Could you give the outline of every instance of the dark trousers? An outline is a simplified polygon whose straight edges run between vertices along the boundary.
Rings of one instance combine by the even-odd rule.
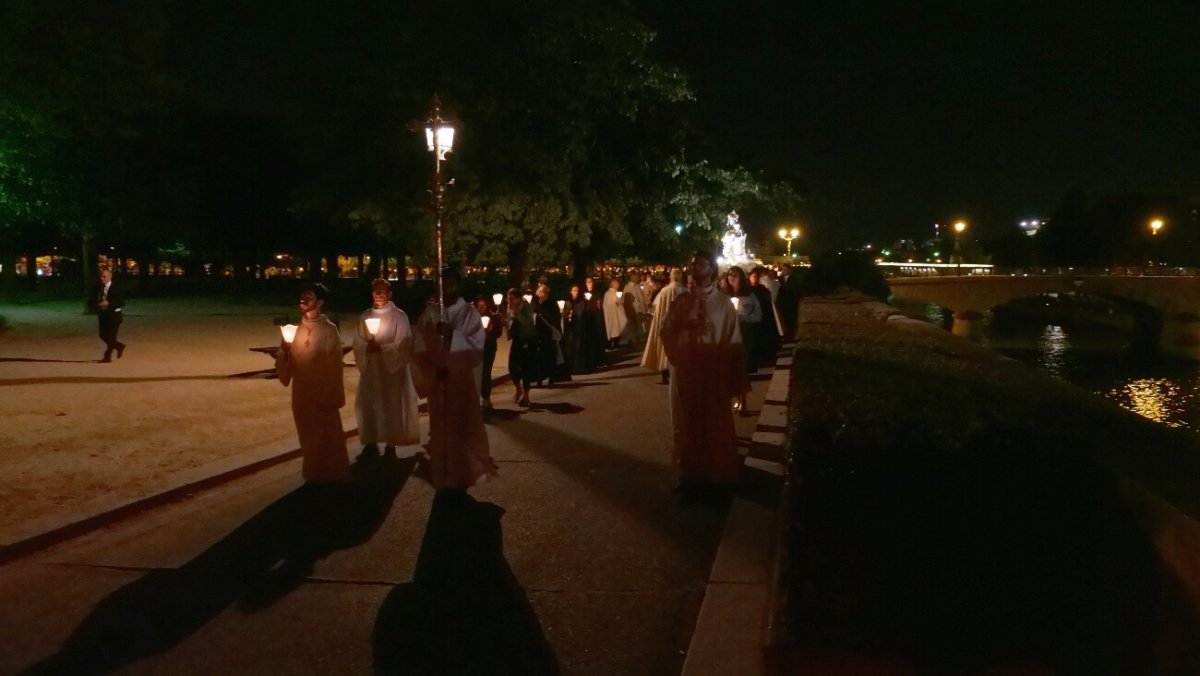
[[[119,350],[124,348],[124,344],[119,341],[117,336],[122,319],[121,314],[116,312],[100,311],[98,314],[99,332],[99,336],[106,346],[105,357],[111,357],[111,353],[115,350]]]
[[[493,345],[489,347],[485,345],[482,358],[482,362],[480,390],[480,394],[482,398],[489,398],[492,386],[492,378],[491,374],[495,359],[497,348]]]
[[[531,338],[514,340],[510,345],[509,362],[509,371],[513,383],[525,390],[529,389],[534,379],[536,368],[536,338]]]

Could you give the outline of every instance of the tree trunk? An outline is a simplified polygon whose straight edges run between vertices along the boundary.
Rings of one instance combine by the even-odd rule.
[[[83,314],[89,314],[93,312],[90,300],[96,277],[96,272],[94,271],[95,255],[91,234],[84,229],[81,239],[81,263]]]
[[[592,256],[589,250],[580,249],[575,251],[572,256],[573,278],[576,283],[582,286],[583,282],[589,276],[592,263]]]
[[[18,257],[15,251],[5,248],[0,251],[0,284],[0,288],[11,290],[15,289],[16,277],[16,264]]]
[[[340,270],[337,253],[327,254],[325,258],[327,267],[324,279],[331,284],[339,278],[340,274]]]
[[[523,245],[518,248],[510,248],[510,263],[509,286],[517,288],[524,289],[528,278],[528,253],[526,247]]]

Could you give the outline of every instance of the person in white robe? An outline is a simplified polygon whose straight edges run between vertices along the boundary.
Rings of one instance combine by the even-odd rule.
[[[437,301],[426,308],[415,328],[414,359],[428,388],[427,396],[429,412],[428,479],[435,488],[465,490],[486,477],[497,475],[496,466],[490,456],[490,449],[481,409],[475,368],[481,364],[485,335],[478,311],[459,296],[460,275],[457,271],[449,269],[442,272],[445,295],[445,316],[440,322]]]
[[[307,482],[320,483],[341,482],[349,479],[349,460],[340,412],[345,403],[343,380],[343,350],[338,328],[321,312],[328,294],[324,286],[319,284],[308,284],[301,289],[299,307],[302,318],[291,343],[282,342],[276,356],[276,369],[279,381],[292,389],[292,409],[302,454],[302,476]]]
[[[383,278],[372,281],[372,307],[361,314],[353,344],[357,368],[360,373],[355,404],[356,419],[363,448],[361,457],[372,457],[378,455],[378,444],[385,444],[385,453],[394,458],[396,447],[418,444],[420,440],[417,394],[410,371],[413,335],[407,314],[393,304],[391,284]]]
[[[627,331],[631,340],[636,342],[645,336],[648,324],[649,305],[639,281],[639,275],[635,274],[631,275],[623,290],[622,300],[625,307],[628,320]]]
[[[646,271],[643,275],[643,280],[641,285],[644,298],[648,304],[652,304],[656,300],[656,295],[660,289],[653,276],[650,271]],[[653,310],[646,310],[650,312]]]
[[[681,476],[679,489],[685,503],[711,499],[720,506],[727,506],[740,471],[741,463],[734,426],[732,400],[749,391],[749,383],[745,370],[745,358],[736,313],[728,297],[712,285],[717,266],[709,254],[697,251],[689,261],[689,272],[694,283],[693,288],[675,298],[662,322],[661,338],[671,366],[670,385],[670,407],[673,436],[673,455]]]
[[[603,298],[603,310],[606,334],[609,348],[614,348],[621,341],[627,338],[628,318],[626,314],[622,300],[618,295],[620,291],[620,285],[619,280],[613,279]]]
[[[648,336],[641,363],[641,367],[660,372],[662,384],[669,384],[670,363],[667,357],[661,338],[662,322],[671,304],[678,295],[687,289],[681,284],[682,276],[682,271],[678,269],[672,269],[669,274],[670,282],[658,292],[652,303],[652,313]]]

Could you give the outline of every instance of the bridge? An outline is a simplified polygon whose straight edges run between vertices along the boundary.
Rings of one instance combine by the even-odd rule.
[[[893,297],[933,303],[953,311],[952,333],[971,338],[977,336],[980,320],[987,311],[1014,300],[1051,294],[1084,294],[1122,302],[1132,306],[1137,329],[1149,338],[1163,354],[1200,361],[1200,276],[1159,276],[1096,274],[1072,275],[1019,275],[985,274],[981,275],[919,277],[892,277],[888,279]]]

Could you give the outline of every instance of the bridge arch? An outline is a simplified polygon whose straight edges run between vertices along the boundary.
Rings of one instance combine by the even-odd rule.
[[[1140,339],[1168,355],[1200,360],[1200,277],[1152,277],[1101,275],[1075,276],[1066,275],[1020,276],[987,275],[983,276],[911,278],[888,279],[893,297],[931,302],[950,309],[954,314],[953,334],[970,338],[978,338],[979,322],[985,313],[998,306],[1018,299],[1057,293],[1078,293],[1120,301],[1140,310],[1134,313]]]

